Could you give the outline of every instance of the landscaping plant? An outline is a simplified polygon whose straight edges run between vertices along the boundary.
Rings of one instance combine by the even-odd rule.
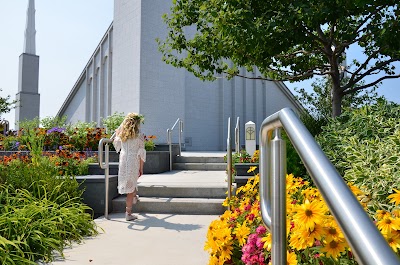
[[[308,182],[288,174],[286,181],[287,191],[287,238],[288,242],[287,255],[287,265],[300,264],[304,265],[335,264],[358,264],[338,225],[331,214],[320,193],[315,187],[310,186]],[[205,248],[210,254],[209,265],[231,264],[240,265],[266,265],[271,263],[271,235],[262,221],[260,210],[259,185],[259,176],[257,175],[248,181],[246,185],[239,188],[233,198],[225,200],[224,206],[231,205],[231,210],[228,210],[222,215],[211,223],[208,229]],[[387,240],[391,248],[400,256],[400,190],[396,191],[388,197],[392,206],[390,211],[379,210],[371,216],[379,230]],[[362,202],[365,194],[355,186],[348,185],[363,206],[367,208],[367,204]]]
[[[379,209],[390,210],[392,206],[386,195],[392,193],[393,189],[399,189],[400,169],[400,105],[388,102],[384,100],[378,100],[377,104],[369,106],[365,106],[356,110],[346,111],[339,117],[331,121],[327,126],[323,128],[323,132],[317,137],[317,140],[328,157],[332,162],[346,181],[352,183],[365,192],[365,196],[364,201],[368,202],[368,210],[374,212]]]

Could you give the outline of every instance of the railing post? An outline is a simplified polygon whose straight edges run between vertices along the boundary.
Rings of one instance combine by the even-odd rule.
[[[169,150],[170,164],[170,171],[172,171],[172,146],[171,131],[170,129],[167,129],[167,142],[169,146]]]
[[[230,201],[232,194],[232,189],[231,191],[232,185],[232,152],[231,145],[230,126],[231,128],[230,121],[230,116],[228,119],[228,126],[227,145],[227,162],[228,180],[228,197],[229,201]],[[228,203],[228,210],[230,210],[230,206]]]
[[[265,224],[272,233],[272,265],[286,264],[285,256],[280,252],[286,246],[286,242],[279,248],[279,242],[274,242],[280,237],[286,238],[286,234],[282,228],[274,227],[280,218],[281,225],[286,227],[286,216],[282,217],[284,211],[278,211],[284,207],[275,201],[284,200],[278,196],[280,192],[287,193],[283,190],[284,184],[277,184],[279,174],[283,174],[285,170],[277,161],[282,154],[278,147],[280,145],[279,137],[271,140],[273,130],[277,136],[276,129],[283,127],[296,150],[303,162],[313,181],[316,185],[335,219],[345,236],[359,265],[400,265],[400,261],[370,218],[364,210],[352,192],[302,122],[291,109],[286,108],[264,119],[260,129],[260,206],[262,218]],[[272,152],[271,146],[275,146]]]
[[[184,121],[180,120],[179,125],[179,156],[181,156],[181,152],[182,150],[181,151],[182,141],[181,141],[183,130],[183,122]]]
[[[105,156],[106,166],[104,170],[105,170],[105,218],[108,219],[109,219],[108,215],[109,211],[108,207],[109,197],[109,145],[107,142],[105,145]]]
[[[274,130],[275,137],[271,142],[271,161],[272,191],[272,209],[271,216],[272,222],[271,226],[272,242],[272,248],[271,253],[272,265],[279,265],[287,263],[286,250],[287,252],[286,233],[286,156],[285,143],[281,138],[281,129],[279,128]]]
[[[113,143],[112,142],[115,136],[115,132],[110,138],[111,139],[103,138],[99,141],[98,148],[98,157],[100,169],[101,168],[105,170],[105,203],[104,201],[105,207],[105,211],[104,215],[106,219],[109,219],[108,214],[109,188],[109,143]],[[103,148],[105,145],[105,158],[103,161]]]

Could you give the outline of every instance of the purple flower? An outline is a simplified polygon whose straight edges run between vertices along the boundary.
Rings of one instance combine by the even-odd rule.
[[[17,148],[20,144],[21,143],[17,141],[16,143],[15,141],[15,145]]]

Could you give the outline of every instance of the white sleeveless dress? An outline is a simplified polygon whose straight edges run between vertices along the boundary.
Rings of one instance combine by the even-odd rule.
[[[137,183],[139,175],[140,163],[140,158],[144,163],[146,160],[146,152],[144,146],[144,134],[139,134],[137,138],[129,139],[123,143],[119,136],[116,136],[113,142],[113,145],[118,153],[120,150],[119,159],[118,184],[118,190],[119,194],[124,194],[131,193],[138,190]]]

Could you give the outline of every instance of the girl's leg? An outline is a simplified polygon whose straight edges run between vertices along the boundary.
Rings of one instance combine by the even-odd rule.
[[[126,212],[129,214],[133,213],[132,212],[132,207],[133,203],[134,193],[128,193],[126,197]]]
[[[137,219],[137,216],[132,214],[132,207],[133,203],[134,193],[129,193],[128,195],[127,193],[126,204],[126,210],[125,217],[127,221],[129,221]]]

